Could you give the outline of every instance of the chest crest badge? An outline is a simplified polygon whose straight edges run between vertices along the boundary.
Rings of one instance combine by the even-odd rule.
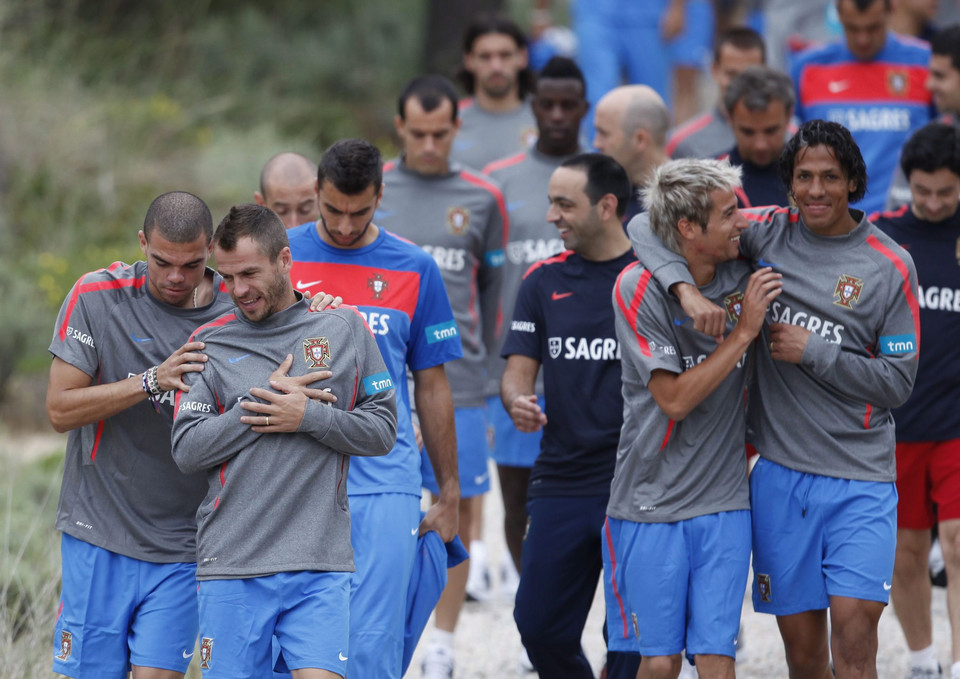
[[[834,304],[850,309],[854,303],[858,302],[863,290],[863,283],[862,279],[844,274],[841,274],[834,292]]]
[[[367,286],[373,293],[373,298],[378,300],[382,299],[382,295],[389,288],[389,282],[383,278],[382,274],[378,273],[369,279],[368,278]]]
[[[470,209],[458,206],[449,208],[447,211],[446,221],[448,230],[454,235],[459,236],[463,236],[469,230],[470,224]]]
[[[744,294],[741,292],[736,292],[728,295],[724,298],[724,305],[730,322],[736,324],[738,321],[740,315]]]
[[[330,367],[330,351],[328,339],[325,337],[309,338],[303,340],[303,344],[305,359],[309,368],[314,369],[326,369]]]
[[[890,94],[897,96],[906,96],[909,81],[907,72],[902,70],[888,70],[886,77],[888,90]]]

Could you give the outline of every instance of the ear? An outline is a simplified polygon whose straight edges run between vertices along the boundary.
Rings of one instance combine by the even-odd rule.
[[[402,118],[398,115],[395,115],[394,120],[395,129],[399,137],[402,139],[404,138],[403,130],[404,122]]]
[[[278,258],[281,268],[284,272],[289,273],[292,267],[292,256],[290,248],[287,246],[280,251]]]
[[[702,233],[702,228],[691,220],[683,218],[678,221],[677,228],[678,231],[682,240],[689,241],[694,240],[699,233]]]
[[[642,128],[638,128],[633,132],[632,141],[634,148],[640,153],[645,151],[650,142],[651,138],[649,132]]]
[[[255,203],[261,206],[266,206],[266,202],[262,194],[257,190],[254,195]]]
[[[597,207],[599,215],[602,221],[606,221],[612,217],[610,216],[615,216],[618,202],[616,197],[611,192],[602,196],[597,203]]]
[[[138,231],[138,236],[141,249],[146,257],[147,240],[144,232],[144,230]]]

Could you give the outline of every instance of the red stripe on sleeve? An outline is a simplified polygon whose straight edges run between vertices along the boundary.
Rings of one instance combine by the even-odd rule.
[[[101,442],[103,431],[105,424],[104,420],[98,421],[93,445],[91,453],[91,462],[94,462],[97,455],[100,442]]]
[[[502,219],[504,226],[503,243],[508,242],[508,237],[509,221],[505,199],[502,193],[496,186],[485,179],[465,170],[460,172],[460,177],[471,184],[481,187],[490,192],[496,200]]]
[[[68,302],[66,311],[64,315],[64,321],[59,330],[59,336],[61,341],[66,339],[66,332],[70,318],[77,302],[80,294],[108,290],[115,290],[130,287],[140,288],[146,283],[146,276],[128,279],[102,281],[86,284],[82,281],[88,276],[97,273],[103,269],[86,275],[78,281]],[[115,262],[107,269],[112,271],[124,266],[121,262]]]
[[[575,253],[571,250],[565,250],[565,251],[557,255],[539,261],[532,264],[524,274],[523,277],[525,279],[534,271],[542,266],[545,266],[563,262]]]
[[[668,423],[667,429],[663,440],[659,450],[662,451],[667,445],[670,439],[675,423],[674,419],[670,419]]]
[[[650,272],[645,270],[641,276],[629,306],[625,302],[620,291],[621,279],[626,273],[640,264],[634,261],[624,269],[619,275],[615,285],[618,305],[626,318],[638,342],[642,354],[647,357],[652,357],[648,341],[637,331],[636,324],[638,310],[648,284],[652,276]]]
[[[919,358],[920,338],[920,328],[919,309],[918,302],[911,288],[909,278],[909,270],[905,262],[885,245],[874,235],[871,235],[866,239],[868,244],[891,261],[899,273],[902,278],[902,290],[907,302],[912,315],[915,330],[917,346],[916,358]]]
[[[527,157],[527,152],[520,152],[516,154],[490,163],[482,169],[482,173],[488,175],[495,171],[518,164]]]
[[[677,146],[682,141],[710,124],[712,117],[712,113],[706,113],[678,128],[668,142],[665,149],[668,156],[672,156]]]

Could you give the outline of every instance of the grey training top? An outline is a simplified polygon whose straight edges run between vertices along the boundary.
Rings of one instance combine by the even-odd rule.
[[[57,529],[88,543],[128,557],[156,563],[195,562],[196,510],[207,488],[202,474],[182,475],[170,455],[170,431],[173,420],[175,392],[166,392],[156,402],[147,399],[106,419],[69,431],[56,523]],[[164,360],[186,342],[194,328],[234,308],[219,276],[214,274],[212,302],[200,308],[178,308],[159,301],[148,291],[146,262],[139,261],[129,265],[120,262],[80,277],[62,305],[49,349],[50,353],[91,376],[93,385],[113,383],[141,373]]]
[[[384,196],[375,217],[378,225],[420,246],[433,256],[440,270],[461,338],[464,358],[445,364],[456,407],[479,407],[485,403],[484,384],[488,352],[492,350],[498,331],[505,237],[508,230],[507,211],[499,185],[488,178],[457,165],[451,165],[447,173],[440,175],[423,175],[408,168],[401,160],[386,163],[384,170]]]
[[[716,158],[737,144],[732,130],[726,117],[719,107],[715,108],[672,130],[668,136],[666,151],[668,155],[675,159],[682,158]]]
[[[855,480],[891,482],[896,478],[894,422],[890,410],[906,401],[912,390],[920,341],[916,270],[908,253],[866,219],[861,211],[850,210],[859,223],[849,234],[832,237],[819,236],[804,225],[796,208],[769,207],[743,211],[752,224],[741,236],[741,251],[756,267],[771,266],[783,275],[783,291],[768,310],[768,322],[798,325],[811,331],[799,365],[770,358],[769,331],[765,325],[757,354],[758,399],[751,398],[747,424],[760,455],[796,471]],[[639,257],[665,288],[681,280],[693,284],[683,259],[666,249],[651,233],[645,219],[633,219],[627,229]]]
[[[497,112],[484,110],[472,97],[459,101],[459,116],[462,122],[453,143],[451,160],[479,171],[491,162],[527,149],[537,140],[537,128],[529,100],[524,101],[517,107],[509,111]]]
[[[370,330],[354,306],[311,313],[307,302],[302,300],[260,322],[249,321],[238,310],[197,329],[193,337],[205,343],[209,360],[203,372],[189,374],[190,393],[180,393],[173,429],[173,457],[185,473],[205,471],[209,490],[197,513],[198,579],[245,578],[291,571],[354,571],[347,487],[350,455],[385,455],[394,445],[397,425],[394,386]],[[252,413],[238,406],[241,401],[254,400],[248,391],[254,386],[269,388],[268,378],[288,354],[294,355],[291,377],[329,368],[334,376],[311,386],[331,389],[339,400],[331,406],[309,400],[297,433],[256,433],[239,418]]]
[[[545,220],[549,204],[547,196],[550,177],[563,162],[573,156],[547,156],[533,147],[526,151],[494,162],[484,168],[484,174],[489,175],[502,186],[510,221],[510,228],[507,240],[502,293],[503,319],[512,320],[517,297],[523,276],[532,265],[562,252],[565,248],[556,227]],[[500,382],[506,362],[501,356],[507,328],[497,339],[495,350],[491,352],[488,370],[487,396],[499,396]],[[543,393],[542,374],[538,374],[535,388],[538,395]]]
[[[623,270],[613,294],[617,334],[622,353],[624,416],[607,514],[612,517],[637,522],[674,522],[716,512],[750,509],[746,467],[744,393],[748,376],[746,353],[722,383],[682,420],[674,422],[658,406],[647,386],[654,369],[679,374],[703,362],[717,346],[714,339],[694,330],[691,322],[683,322],[684,313],[678,301],[658,284],[644,268],[637,266]],[[751,271],[744,261],[731,261],[718,266],[713,280],[699,289],[704,296],[727,310],[727,332],[731,331],[739,318],[740,305]]]

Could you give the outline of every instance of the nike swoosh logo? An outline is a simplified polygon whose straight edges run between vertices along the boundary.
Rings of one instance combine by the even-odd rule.
[[[348,657],[344,656],[342,652],[342,651],[338,653],[338,657],[340,661],[347,661],[348,659]]]
[[[419,527],[413,527],[415,528],[411,529],[411,534],[412,536],[416,536],[418,535]]]
[[[683,325],[686,321],[690,320],[690,316],[685,316],[681,318],[678,318],[674,317],[673,322],[675,326],[679,326]]]
[[[229,357],[229,359],[228,359],[230,363],[237,363],[241,361],[250,356],[249,352],[248,354],[243,355],[238,357]]]
[[[486,474],[479,475],[474,477],[474,483],[478,485],[484,483],[487,479],[489,475],[488,473],[484,473]]]
[[[758,259],[758,264],[761,268],[768,267],[775,268],[779,266],[778,264],[766,261],[762,258]]]
[[[849,88],[850,84],[846,79],[841,81],[832,81],[828,83],[828,88],[829,92],[833,93],[837,93],[842,92]]]
[[[524,199],[519,201],[512,201],[507,203],[507,209],[508,213],[516,210],[524,206],[526,202]]]
[[[301,290],[307,289],[322,282],[322,279],[316,280],[317,281],[303,282],[299,278],[296,287]]]
[[[182,655],[184,659],[188,659],[192,657],[195,654],[192,652],[188,654],[185,650],[182,653]]]
[[[147,342],[153,341],[153,338],[140,338],[131,333],[130,337],[133,341],[138,343]]]
[[[559,293],[554,291],[551,296],[552,301],[557,301],[573,295],[573,292]]]
[[[892,585],[889,584],[885,581],[884,580],[883,587],[885,591],[888,591],[892,589]]]

